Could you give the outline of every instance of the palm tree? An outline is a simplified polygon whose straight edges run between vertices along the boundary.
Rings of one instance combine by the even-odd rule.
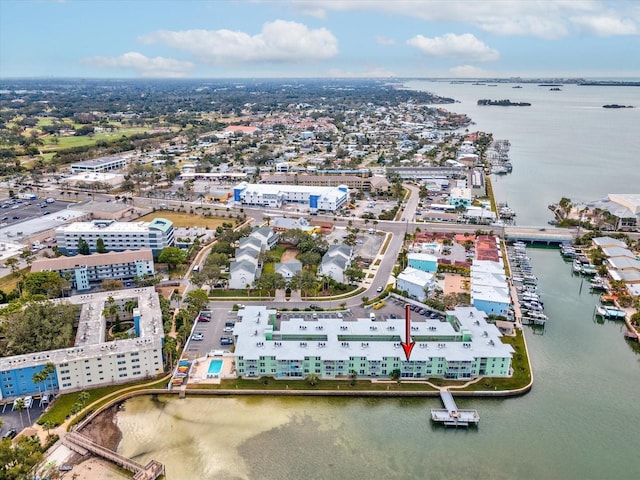
[[[14,406],[14,410],[18,411],[20,415],[21,423],[23,429],[24,429],[24,425],[22,413],[26,406],[24,399],[20,398],[19,398],[15,401]]]
[[[307,377],[306,379],[310,386],[315,386],[318,382],[319,378],[317,374],[315,373],[310,373]]]

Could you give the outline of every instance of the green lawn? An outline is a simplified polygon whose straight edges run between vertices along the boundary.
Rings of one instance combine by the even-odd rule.
[[[276,380],[272,378],[263,377],[259,379],[242,379],[222,380],[220,384],[198,384],[189,385],[187,389],[209,389],[213,390],[224,389],[255,389],[268,391],[271,390],[341,390],[364,391],[426,391],[433,392],[437,390],[427,384],[395,382],[383,383],[373,383],[368,380],[318,380],[316,384],[312,386],[305,380],[284,379],[280,380]]]
[[[57,398],[50,409],[38,419],[37,423],[41,425],[48,421],[58,425],[62,424],[68,415],[71,415],[71,409],[78,399],[79,392],[61,395]],[[89,398],[84,404],[87,406],[103,397],[105,399],[94,407],[98,408],[110,400],[110,395],[121,390],[128,389],[134,386],[147,383],[151,380],[148,379],[122,385],[117,385],[88,390]],[[164,388],[167,384],[167,380],[164,379],[148,387],[149,388]]]

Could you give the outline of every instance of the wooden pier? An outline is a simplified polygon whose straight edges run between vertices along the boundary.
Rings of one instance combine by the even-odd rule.
[[[479,421],[479,416],[476,410],[466,409],[468,410],[459,410],[450,391],[446,390],[440,390],[440,396],[445,408],[443,409],[431,409],[431,415],[432,421],[441,423],[447,426],[461,426],[468,427],[470,424],[477,425]]]
[[[166,472],[162,463],[152,460],[145,466],[96,443],[87,437],[78,433],[71,432],[64,435],[62,443],[72,450],[83,455],[91,453],[107,460],[134,474],[134,480],[155,480]]]

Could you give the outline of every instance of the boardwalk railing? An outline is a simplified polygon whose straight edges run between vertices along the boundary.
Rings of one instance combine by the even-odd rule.
[[[154,460],[150,461],[146,466],[117,453],[97,443],[85,436],[74,432],[69,432],[63,438],[62,443],[71,449],[80,453],[89,452],[101,457],[133,473],[136,480],[154,480],[164,473],[164,466],[160,463]]]

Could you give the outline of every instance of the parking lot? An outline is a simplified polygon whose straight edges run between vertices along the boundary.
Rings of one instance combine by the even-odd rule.
[[[33,424],[42,414],[46,405],[40,406],[40,399],[37,397],[32,400],[31,408],[25,408],[21,413],[15,410],[12,410],[13,402],[11,401],[7,403],[0,404],[0,417],[3,423],[2,427],[0,430],[0,438],[8,432],[9,430],[14,429],[19,432],[25,427],[30,425],[29,418]]]
[[[49,203],[46,202],[46,198],[41,198],[34,200],[18,199],[4,198],[0,200],[0,227],[17,224],[26,220],[40,217],[58,212],[67,208],[71,203],[53,199],[53,201]]]
[[[210,352],[216,350],[231,350],[234,343],[225,343],[222,338],[227,337],[232,338],[232,333],[233,325],[237,319],[236,312],[220,308],[215,308],[200,313],[195,325],[187,346],[186,351],[190,358],[204,357]]]

